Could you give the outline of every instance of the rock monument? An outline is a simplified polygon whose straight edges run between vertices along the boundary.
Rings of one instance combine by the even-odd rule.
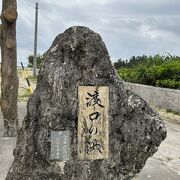
[[[63,33],[57,36],[49,50],[44,55],[44,61],[39,73],[38,78],[37,87],[33,94],[29,99],[27,106],[27,114],[24,119],[22,128],[18,133],[17,144],[13,154],[15,158],[6,178],[6,180],[112,180],[118,180],[128,178],[140,172],[145,164],[146,160],[156,152],[159,145],[166,138],[166,129],[164,124],[159,116],[144,100],[139,97],[120,79],[111,63],[108,53],[104,43],[99,35],[88,28],[79,26],[69,28]]]

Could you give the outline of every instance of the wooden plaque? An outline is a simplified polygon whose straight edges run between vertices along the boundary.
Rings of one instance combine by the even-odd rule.
[[[106,159],[108,158],[109,152],[109,123],[108,118],[109,96],[109,87],[103,86],[79,86],[78,88],[79,106],[78,129],[78,158],[82,160]]]

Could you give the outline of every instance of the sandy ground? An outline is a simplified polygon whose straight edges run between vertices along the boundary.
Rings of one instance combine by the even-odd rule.
[[[153,157],[149,158],[140,174],[133,178],[133,180],[180,180],[180,116],[172,115],[174,114],[167,113],[164,111],[160,110],[159,112],[165,121],[168,133],[167,134],[167,138],[161,144],[157,152],[158,153],[155,153]],[[10,166],[13,160],[13,148],[15,147],[16,139],[17,138],[4,138],[0,137],[0,180],[4,180]],[[19,103],[19,119],[20,117],[21,121],[26,113],[26,103]],[[2,132],[3,124],[2,119],[2,115],[0,112],[0,133]]]

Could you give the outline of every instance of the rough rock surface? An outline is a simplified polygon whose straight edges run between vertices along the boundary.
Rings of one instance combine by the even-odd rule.
[[[126,85],[117,75],[114,68],[111,63],[107,50],[100,36],[89,29],[85,27],[73,27],[66,30],[64,33],[57,36],[49,50],[45,54],[45,59],[42,67],[39,73],[37,87],[33,94],[28,101],[27,110],[27,115],[24,119],[22,128],[18,134],[17,144],[14,153],[15,159],[10,169],[6,179],[9,180],[51,180],[108,180],[112,179],[115,180],[126,179],[141,171],[148,157],[152,156],[156,151],[161,142],[166,136],[166,129],[163,122],[157,113],[143,100],[135,94]],[[77,159],[77,133],[78,111],[78,103],[77,88],[79,85],[88,86],[94,85],[101,86],[109,86],[110,90],[109,101],[110,99],[109,112],[109,153],[109,160],[100,160],[82,161]],[[64,162],[51,161],[49,154],[50,148],[49,133],[53,130],[71,130],[71,152],[72,156],[71,160]]]

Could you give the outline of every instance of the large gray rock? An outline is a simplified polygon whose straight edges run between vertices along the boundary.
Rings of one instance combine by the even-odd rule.
[[[27,115],[24,120],[22,129],[18,133],[17,145],[14,151],[15,159],[10,169],[6,179],[9,180],[46,180],[50,179],[57,180],[67,180],[71,179],[80,180],[97,180],[124,179],[132,176],[141,171],[148,157],[152,156],[156,151],[161,142],[166,136],[166,129],[163,122],[159,116],[145,101],[135,94],[126,85],[118,76],[110,61],[106,47],[100,36],[89,29],[85,27],[73,27],[66,30],[64,33],[57,36],[49,50],[45,54],[45,60],[39,73],[37,87],[33,94],[28,101],[27,110]],[[109,158],[98,160],[79,160],[77,156],[77,133],[78,111],[78,105],[77,88],[79,85],[88,86],[109,86],[110,91],[109,98]],[[51,131],[59,131],[68,129],[71,133],[71,160],[64,162],[50,161],[50,148],[51,144],[49,137]]]

